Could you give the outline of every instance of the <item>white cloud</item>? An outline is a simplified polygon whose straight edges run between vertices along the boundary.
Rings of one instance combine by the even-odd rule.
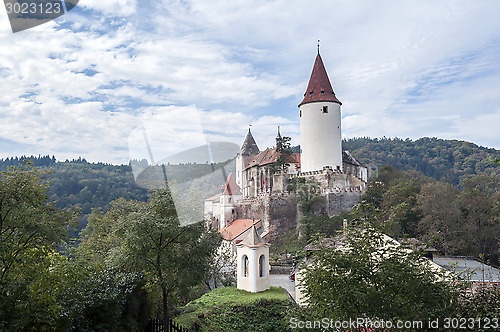
[[[417,138],[425,135],[466,139],[488,146],[500,146],[497,130],[491,123],[496,121],[500,104],[500,65],[497,60],[500,52],[500,22],[497,15],[500,4],[494,1],[475,3],[464,1],[412,1],[398,2],[344,1],[311,3],[300,1],[259,1],[209,2],[200,0],[145,2],[85,0],[61,19],[21,33],[12,34],[4,13],[0,9],[0,85],[3,97],[0,102],[1,138],[13,141],[30,150],[18,153],[53,153],[60,158],[83,156],[95,161],[125,162],[129,158],[126,149],[128,135],[145,111],[160,111],[171,105],[196,105],[209,140],[227,140],[240,145],[250,122],[260,148],[273,145],[277,126],[298,145],[299,131],[295,105],[300,101],[314,60],[316,39],[321,39],[321,53],[338,97],[343,103],[343,136],[393,136]]]
[[[136,13],[136,9],[138,4],[136,0],[104,0],[106,1],[98,0],[83,0],[78,3],[78,6],[88,9],[95,10],[100,12],[106,15],[117,16],[128,16],[132,15]]]

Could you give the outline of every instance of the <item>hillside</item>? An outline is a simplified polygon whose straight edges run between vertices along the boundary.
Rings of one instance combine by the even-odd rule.
[[[457,185],[465,176],[482,174],[500,176],[500,167],[491,162],[491,158],[500,158],[500,151],[495,149],[482,147],[470,142],[432,138],[422,138],[414,141],[409,139],[367,138],[354,138],[343,141],[343,148],[350,151],[357,158],[366,165],[379,167],[385,165],[390,165],[405,171],[413,170],[430,177]]]
[[[175,320],[185,327],[192,328],[196,328],[200,331],[286,331],[288,324],[286,317],[287,310],[292,306],[292,302],[288,297],[287,291],[280,287],[272,287],[265,291],[257,293],[251,293],[231,287],[218,288],[189,303],[181,309],[181,313]]]
[[[467,175],[486,174],[500,177],[500,166],[491,163],[490,158],[500,158],[500,150],[481,147],[469,142],[431,138],[423,138],[415,141],[408,139],[404,140],[400,139],[355,138],[343,141],[343,148],[350,151],[362,162],[370,167],[378,167],[388,164],[405,171],[417,171],[427,176],[446,181],[456,185]],[[24,159],[31,159],[34,166],[51,173],[46,176],[51,182],[49,196],[60,208],[75,207],[80,208],[83,215],[90,213],[93,208],[107,209],[112,200],[121,197],[143,201],[147,200],[148,191],[142,187],[153,180],[163,171],[160,167],[148,169],[137,178],[142,188],[136,184],[131,165],[114,165],[102,163],[90,163],[81,158],[70,161],[58,162],[55,157],[43,156],[22,157],[0,159],[0,170],[6,170],[9,166],[22,164]],[[196,179],[192,183],[208,197],[217,192],[224,180],[224,175],[234,171],[234,162],[230,163],[225,162],[216,165],[191,163],[178,165],[167,165],[166,170],[169,180],[174,179],[181,183],[189,179]],[[224,173],[212,171],[220,168],[224,166]]]

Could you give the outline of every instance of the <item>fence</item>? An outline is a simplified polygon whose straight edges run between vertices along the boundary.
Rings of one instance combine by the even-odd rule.
[[[181,326],[171,319],[168,320],[167,326],[166,329],[162,319],[154,318],[148,322],[146,329],[146,332],[190,332],[190,330],[186,328]]]

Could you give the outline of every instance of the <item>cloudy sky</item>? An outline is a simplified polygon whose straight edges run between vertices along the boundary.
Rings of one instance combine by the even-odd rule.
[[[321,54],[338,98],[342,101],[343,137],[395,137],[416,139],[424,136],[466,140],[487,147],[500,149],[500,1],[348,1],[235,0],[231,1],[181,0],[177,1],[113,0],[81,0],[77,7],[55,21],[18,33],[12,34],[4,6],[0,10],[0,158],[24,154],[51,154],[60,160],[84,157],[91,161],[127,163],[130,158],[148,155],[145,142],[149,142],[156,160],[208,141],[225,141],[241,144],[250,124],[260,148],[273,145],[277,125],[281,125],[283,134],[292,137],[294,145],[300,143],[297,105],[302,99],[317,51],[317,40],[321,39]]]

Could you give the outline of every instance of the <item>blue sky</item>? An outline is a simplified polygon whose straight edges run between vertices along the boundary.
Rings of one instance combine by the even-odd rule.
[[[297,104],[301,101],[315,58],[317,40],[321,39],[321,54],[338,98],[342,101],[343,137],[395,137],[416,139],[426,136],[470,141],[483,146],[500,149],[500,1],[284,1],[202,1],[81,0],[75,9],[55,21],[12,35],[4,6],[0,7],[0,157],[25,154],[51,154],[60,159],[84,157],[91,161],[127,163],[130,157],[148,157],[141,132],[146,132],[156,160],[208,141],[225,141],[241,144],[250,123],[259,148],[273,145],[277,125],[281,125],[283,135],[292,136],[294,145],[300,142]]]

